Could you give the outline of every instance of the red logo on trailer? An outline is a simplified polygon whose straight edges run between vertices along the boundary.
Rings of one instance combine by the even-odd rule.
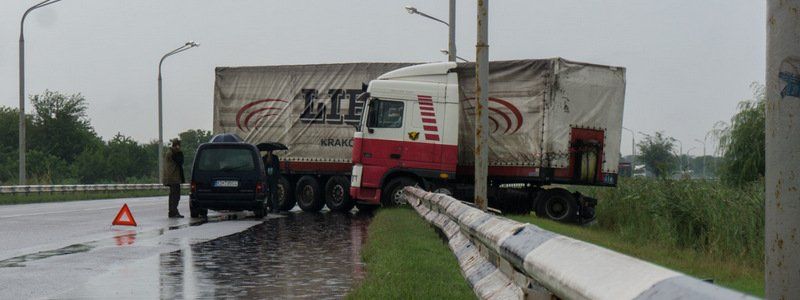
[[[241,107],[237,113],[236,118],[236,124],[239,129],[243,131],[248,131],[262,123],[266,118],[279,115],[278,111],[285,109],[287,101],[280,99],[261,99],[249,103]]]
[[[489,104],[488,109],[490,113],[488,118],[494,126],[492,133],[496,133],[500,130],[500,134],[508,135],[516,133],[521,128],[524,121],[522,114],[518,108],[508,101],[503,99],[495,98],[488,98]],[[476,98],[467,98],[461,101],[465,111],[466,110],[471,110],[470,115],[475,115],[475,106],[470,100],[474,100]],[[499,122],[497,117],[501,117],[504,123]],[[464,103],[472,103],[474,105],[470,106],[464,105]]]

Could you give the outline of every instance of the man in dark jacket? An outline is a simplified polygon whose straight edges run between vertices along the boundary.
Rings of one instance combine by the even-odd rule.
[[[262,157],[266,171],[269,188],[268,202],[269,201],[271,211],[276,212],[280,210],[277,197],[277,185],[278,179],[280,175],[280,171],[279,158],[270,150],[263,158]]]
[[[173,139],[169,150],[165,152],[163,159],[163,184],[169,187],[170,191],[169,196],[169,207],[168,214],[169,218],[183,218],[183,215],[180,215],[178,211],[178,205],[180,198],[180,185],[185,182],[183,167],[184,157],[181,149],[181,143],[179,139]]]

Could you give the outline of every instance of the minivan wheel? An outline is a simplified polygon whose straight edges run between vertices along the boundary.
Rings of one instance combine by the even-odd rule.
[[[256,204],[256,206],[253,211],[256,218],[259,219],[263,218],[266,216],[267,212],[267,207],[266,209],[267,204],[266,200],[262,203],[260,203]]]
[[[192,201],[190,201],[190,218],[206,217],[208,213],[207,209],[201,207]]]
[[[295,191],[295,199],[302,210],[308,212],[319,212],[325,204],[320,187],[320,185],[316,178],[311,176],[303,176],[298,180]]]
[[[349,181],[344,176],[335,176],[330,178],[326,184],[325,193],[326,204],[331,211],[348,212],[354,207],[355,203],[350,197],[349,192]]]

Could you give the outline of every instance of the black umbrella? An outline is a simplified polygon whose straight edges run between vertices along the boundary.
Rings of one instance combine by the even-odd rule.
[[[257,148],[261,151],[269,151],[267,152],[273,151],[284,150],[288,150],[287,146],[281,143],[275,142],[265,142],[257,145]]]

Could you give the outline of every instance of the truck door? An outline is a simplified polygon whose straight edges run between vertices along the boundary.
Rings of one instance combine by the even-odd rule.
[[[369,103],[367,119],[362,146],[362,162],[365,167],[364,171],[363,182],[366,186],[378,185],[383,173],[389,169],[401,166],[404,129],[404,114],[406,105],[405,101],[399,100],[383,99],[373,98]],[[381,176],[369,176],[379,174]]]

